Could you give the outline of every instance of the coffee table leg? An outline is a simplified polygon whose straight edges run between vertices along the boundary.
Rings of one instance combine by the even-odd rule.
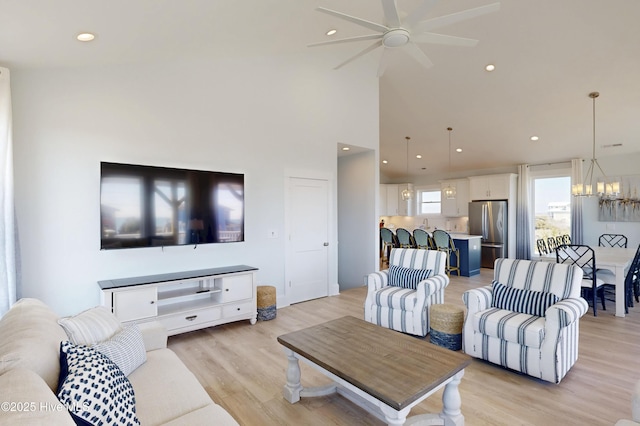
[[[288,359],[288,366],[286,374],[286,378],[287,382],[283,390],[283,395],[285,399],[291,403],[297,403],[300,399],[300,393],[303,388],[300,381],[301,377],[301,372],[299,366],[298,360],[295,356],[294,352],[287,348],[283,348]]]
[[[387,404],[380,403],[379,406],[385,418],[387,425],[404,425],[410,410],[409,408],[399,411],[394,410],[386,405]]]
[[[464,369],[455,375],[451,381],[445,386],[442,399],[443,399],[443,409],[440,415],[444,420],[444,426],[464,426],[464,417],[461,411],[461,398],[458,387],[464,374]]]

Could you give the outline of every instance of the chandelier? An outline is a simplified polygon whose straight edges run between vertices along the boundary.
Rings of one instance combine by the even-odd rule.
[[[448,182],[446,187],[443,188],[442,191],[446,199],[456,199],[456,187],[452,186],[450,182]],[[451,132],[453,129],[449,126],[447,129],[449,133],[448,155],[449,155],[448,173],[450,174],[451,168]]]
[[[411,200],[413,197],[413,191],[411,190],[409,185],[407,184],[407,188],[404,189],[401,193],[401,198],[406,201]],[[406,170],[407,182],[409,181],[409,151],[408,144],[410,139],[409,135],[405,137],[406,141],[406,151],[407,155]]]
[[[582,183],[572,184],[572,195],[579,197],[589,197],[595,195],[593,191],[593,174],[596,167],[599,169],[604,181],[596,181],[596,192],[598,196],[605,198],[615,198],[620,192],[620,182],[614,180],[610,182],[599,164],[595,156],[596,139],[595,132],[596,117],[595,102],[596,98],[599,97],[599,92],[592,92],[588,95],[593,101],[593,134],[592,157],[588,170]]]

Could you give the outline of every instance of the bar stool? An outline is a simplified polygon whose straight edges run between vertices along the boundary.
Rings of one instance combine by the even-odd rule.
[[[460,270],[459,266],[460,262],[460,256],[459,249],[456,248],[453,240],[447,232],[443,230],[436,229],[433,233],[433,237],[437,250],[443,251],[447,253],[447,260],[446,271],[447,275],[450,275],[452,271],[456,271],[458,276],[460,276]],[[451,255],[455,253],[456,259],[456,266],[451,266]]]

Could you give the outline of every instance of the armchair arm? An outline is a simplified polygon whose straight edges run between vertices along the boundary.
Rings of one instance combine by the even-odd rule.
[[[418,300],[425,298],[429,298],[442,292],[442,297],[444,288],[446,288],[450,281],[449,276],[442,274],[444,275],[435,275],[428,278],[418,283],[416,289],[418,293]]]
[[[382,270],[382,271],[371,273],[365,276],[365,283],[368,287],[368,292],[376,291],[388,285],[388,270]]]
[[[577,298],[570,298],[564,299],[549,307],[545,312],[545,318],[548,326],[551,326],[559,329],[567,326],[576,321],[586,313],[588,309],[588,304],[585,299],[579,297]]]
[[[466,306],[468,314],[478,312],[489,308],[491,304],[493,290],[491,286],[485,286],[474,289],[469,290],[463,293],[462,299]]]
[[[149,321],[151,322],[138,323],[137,325],[142,335],[145,347],[147,352],[158,349],[163,349],[167,347],[167,330],[164,325],[157,321]]]

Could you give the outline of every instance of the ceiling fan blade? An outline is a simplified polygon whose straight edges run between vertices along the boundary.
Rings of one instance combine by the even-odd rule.
[[[405,46],[405,50],[418,62],[425,68],[431,68],[433,65],[432,61],[425,54],[415,43],[409,43]]]
[[[400,20],[397,9],[396,0],[382,0],[382,4],[385,17],[388,25],[392,28],[396,28],[400,27]]]
[[[380,39],[384,36],[381,34],[373,34],[369,35],[358,36],[340,39],[322,42],[313,43],[306,46],[309,47],[313,47],[327,45],[352,42],[358,41]]]
[[[334,70],[336,70],[340,68],[358,58],[373,50],[378,47],[382,46],[382,40],[379,40],[373,44],[357,53],[357,54],[351,57],[345,61],[341,63],[334,68]]]
[[[410,29],[414,27],[440,0],[424,0],[421,5],[416,8],[403,22],[404,26]]]
[[[382,77],[387,68],[391,61],[391,56],[389,50],[390,49],[384,48],[381,56],[377,74],[378,77]]]
[[[351,22],[369,29],[383,33],[389,30],[389,28],[383,25],[372,22],[359,18],[355,17],[339,12],[321,7],[317,7],[316,10]]]
[[[413,34],[425,32],[455,23],[497,11],[500,9],[500,2],[487,5],[447,15],[426,20],[418,23],[412,32]]]
[[[447,45],[469,47],[473,47],[477,45],[478,41],[477,39],[473,39],[433,33],[425,33],[417,35],[411,37],[411,41],[418,43],[427,43],[432,44]]]

